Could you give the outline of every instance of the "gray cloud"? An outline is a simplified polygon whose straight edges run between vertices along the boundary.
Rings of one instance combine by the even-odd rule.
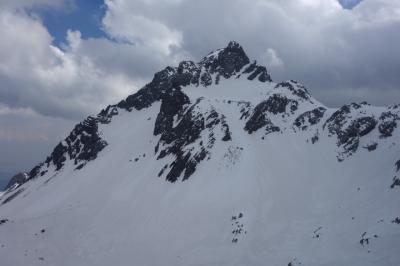
[[[52,118],[43,116],[28,108],[10,108],[0,104],[0,148],[2,152],[0,158],[0,172],[4,172],[11,173],[19,171],[28,171],[34,165],[44,160],[47,155],[49,155],[52,149],[60,139],[66,137],[68,131],[72,128],[76,121],[67,120],[62,118]]]
[[[172,32],[180,33],[182,40],[176,43],[179,49],[194,58],[198,59],[210,50],[223,46],[231,39],[239,41],[252,57],[266,63],[276,80],[293,78],[302,81],[326,104],[336,106],[352,100],[359,101],[367,100],[375,104],[388,104],[400,98],[400,76],[395,73],[399,70],[400,56],[397,50],[400,44],[400,3],[396,1],[380,0],[365,0],[352,11],[344,10],[336,0],[312,0],[271,1],[259,0],[250,2],[242,0],[210,1],[212,0],[196,1],[185,0],[179,1],[160,1],[139,0],[135,1],[117,0],[108,2],[110,12],[117,15],[104,21],[109,29],[120,28],[123,23],[132,30],[125,38],[135,41],[139,37],[132,14],[139,14],[149,20],[165,26]],[[158,31],[154,30],[156,36]]]

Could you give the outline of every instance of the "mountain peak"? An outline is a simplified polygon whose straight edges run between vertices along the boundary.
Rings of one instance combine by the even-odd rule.
[[[235,41],[230,41],[225,49],[237,49],[241,50],[239,49],[243,50],[242,46],[237,42]]]
[[[212,52],[201,60],[200,64],[210,71],[211,74],[218,73],[227,78],[238,72],[246,65],[250,63],[250,61],[244,50],[240,44],[234,41],[230,41],[226,47],[221,49],[216,50]]]

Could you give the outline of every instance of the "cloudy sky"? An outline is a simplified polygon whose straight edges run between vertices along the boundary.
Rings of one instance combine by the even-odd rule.
[[[88,115],[98,113],[102,107],[116,102],[134,92],[149,80],[155,72],[168,65],[175,65],[182,59],[198,60],[212,50],[224,46],[232,39],[242,44],[249,56],[268,66],[274,80],[296,79],[304,83],[317,98],[328,106],[338,106],[353,101],[366,101],[378,105],[385,105],[400,101],[400,6],[399,0],[201,0],[0,0],[0,172],[12,173],[21,170],[28,170],[35,164],[43,160],[59,140],[65,136],[75,124]]]

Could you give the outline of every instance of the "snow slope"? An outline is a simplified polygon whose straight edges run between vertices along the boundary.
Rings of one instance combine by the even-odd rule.
[[[400,181],[396,175],[400,167],[400,132],[397,127],[400,115],[400,106],[374,107],[364,103],[346,105],[338,109],[327,108],[312,97],[302,85],[294,81],[273,83],[266,69],[250,62],[238,43],[231,42],[226,48],[217,50],[198,63],[182,62],[178,68],[168,68],[156,74],[154,80],[137,93],[116,105],[109,106],[96,117],[89,118],[75,128],[67,139],[61,142],[43,164],[32,169],[28,181],[10,189],[0,199],[0,249],[0,265],[257,265],[400,265]]]

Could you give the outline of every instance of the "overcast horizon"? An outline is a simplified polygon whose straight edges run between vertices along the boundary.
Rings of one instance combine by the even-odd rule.
[[[90,1],[68,0],[1,0],[0,5],[0,123],[0,148],[3,152],[0,158],[0,171],[8,174],[20,171],[28,171],[36,164],[44,160],[58,142],[70,132],[74,125],[89,115],[97,114],[103,107],[118,102],[151,80],[154,73],[169,65],[175,66],[182,60],[199,60],[213,50],[226,46],[233,39],[241,44],[250,58],[266,66],[274,81],[294,79],[304,84],[317,99],[329,107],[337,107],[347,103],[366,101],[375,105],[387,105],[400,102],[400,52],[400,1],[386,0],[257,0],[251,3],[243,0],[196,1],[192,0],[98,0]]]

